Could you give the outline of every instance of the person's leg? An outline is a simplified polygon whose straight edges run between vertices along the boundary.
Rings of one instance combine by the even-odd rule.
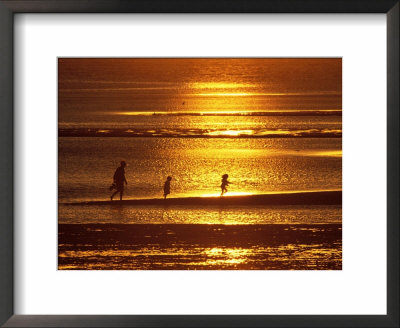
[[[111,196],[111,200],[113,200],[113,198],[119,191],[120,190],[116,190]]]
[[[120,194],[120,199],[122,202],[123,192],[125,190],[121,189]]]

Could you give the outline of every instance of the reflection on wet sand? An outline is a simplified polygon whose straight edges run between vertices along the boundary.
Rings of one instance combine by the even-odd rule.
[[[130,270],[179,270],[184,269],[197,270],[243,269],[280,270],[340,270],[342,265],[341,224],[299,225],[286,225],[282,224],[262,225],[202,225],[184,224],[142,225],[128,224],[124,225],[110,224],[74,225],[60,224],[59,229],[59,269]]]

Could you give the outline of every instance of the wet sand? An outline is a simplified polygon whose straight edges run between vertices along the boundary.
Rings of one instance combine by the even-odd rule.
[[[102,205],[119,204],[136,206],[151,205],[179,205],[220,206],[257,205],[300,205],[304,204],[311,205],[338,205],[342,204],[342,191],[317,191],[313,192],[300,192],[272,194],[261,194],[238,196],[208,197],[190,197],[178,198],[156,199],[134,199],[107,201],[95,201],[71,203],[67,203],[64,205]]]
[[[59,249],[58,269],[106,270],[235,270],[342,270],[342,224],[301,224],[227,225],[185,224],[59,224]]]

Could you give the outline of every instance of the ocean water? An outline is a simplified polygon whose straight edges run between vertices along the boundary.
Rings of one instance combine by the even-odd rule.
[[[138,58],[122,59],[67,58],[59,60],[59,122],[80,122],[100,120],[98,115],[116,113],[160,112],[164,113],[179,112],[254,112],[308,110],[341,110],[342,90],[342,58],[290,58],[282,59],[260,58],[218,58],[190,59],[186,58],[142,59]]]
[[[305,205],[271,206],[248,206],[220,207],[212,206],[208,207],[190,206],[149,206],[143,207],[124,205],[118,204],[116,201],[115,205],[107,206],[84,205],[80,206],[60,205],[59,210],[60,216],[59,223],[66,224],[225,224],[229,225],[238,224],[316,224],[341,223],[342,217],[341,205]]]
[[[150,131],[151,135],[147,136],[116,137],[110,136],[105,132],[89,137],[85,134],[59,138],[59,202],[107,199],[107,189],[111,183],[113,174],[122,159],[127,162],[126,175],[129,184],[126,189],[126,197],[131,198],[159,197],[162,192],[162,185],[168,175],[174,177],[171,184],[172,196],[188,196],[214,194],[218,193],[222,174],[227,173],[232,184],[229,189],[232,192],[261,193],[285,191],[322,190],[334,190],[341,189],[341,137],[309,137],[295,136],[298,130],[312,130],[324,134],[341,132],[341,116],[303,116],[289,119],[284,116],[245,116],[211,117],[212,123],[206,118],[187,116],[165,117],[163,125],[159,117],[135,116],[133,120],[125,122],[126,129]],[[280,131],[288,131],[286,137],[278,137],[267,134],[260,136],[254,131],[271,130],[271,126]],[[186,136],[187,132],[195,127],[204,131],[203,138]],[[212,137],[204,135],[209,132],[208,126],[218,127],[219,137]],[[113,126],[99,125],[90,129],[108,131]],[[164,136],[157,134],[156,129],[167,131]],[[236,131],[247,131],[246,135],[236,135]],[[63,129],[75,132],[76,126]]]
[[[297,222],[306,222],[311,218],[322,221],[314,214],[321,210],[303,209],[301,216],[298,208],[289,213],[286,209],[269,209],[266,216],[262,209],[239,209],[226,216],[217,209],[200,209],[182,210],[114,208],[106,209],[94,206],[84,206],[72,209],[62,203],[98,200],[108,200],[110,195],[108,188],[112,182],[113,173],[121,160],[127,161],[126,176],[128,183],[124,195],[124,199],[151,198],[161,198],[163,193],[163,184],[167,176],[172,176],[170,197],[219,196],[222,174],[229,174],[230,185],[226,196],[232,195],[326,190],[341,190],[342,176],[341,137],[332,137],[331,133],[341,133],[341,116],[250,116],[244,115],[203,117],[187,115],[171,116],[133,115],[124,122],[126,129],[150,131],[148,136],[115,137],[104,132],[90,137],[85,133],[73,135],[77,128],[108,131],[121,126],[121,122],[85,123],[91,127],[75,124],[62,126],[69,134],[59,137],[59,222],[147,222],[218,222],[225,222],[224,216],[231,222],[266,223],[279,216],[290,221],[295,214]],[[222,133],[217,137],[187,137],[187,132],[195,127],[202,130],[203,135],[213,127],[219,131],[248,131],[246,135]],[[312,130],[330,137],[307,137],[295,135],[298,130]],[[273,129],[288,132],[284,138],[268,134],[258,135],[256,131]],[[328,209],[324,212],[328,221],[336,221],[341,211]],[[163,136],[156,134],[157,129],[165,131]]]
[[[196,112],[156,113],[92,113],[85,121],[73,122],[59,122],[59,135],[70,137],[82,136],[99,137],[116,137],[120,136],[127,137],[192,137],[210,138],[233,137],[251,138],[278,137],[341,137],[341,112],[336,110],[322,110],[324,111],[256,112],[223,113],[218,112],[213,114]]]

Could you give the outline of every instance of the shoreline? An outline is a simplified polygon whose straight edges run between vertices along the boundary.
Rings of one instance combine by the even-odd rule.
[[[159,205],[163,206],[178,205],[221,206],[233,206],[244,205],[248,206],[255,205],[342,205],[342,191],[312,191],[310,192],[300,192],[273,194],[262,194],[215,197],[190,197],[170,198],[164,199],[160,198],[144,199],[135,199],[117,200],[93,201],[66,203],[59,203],[63,205],[120,205],[141,206],[145,205],[150,206]]]

